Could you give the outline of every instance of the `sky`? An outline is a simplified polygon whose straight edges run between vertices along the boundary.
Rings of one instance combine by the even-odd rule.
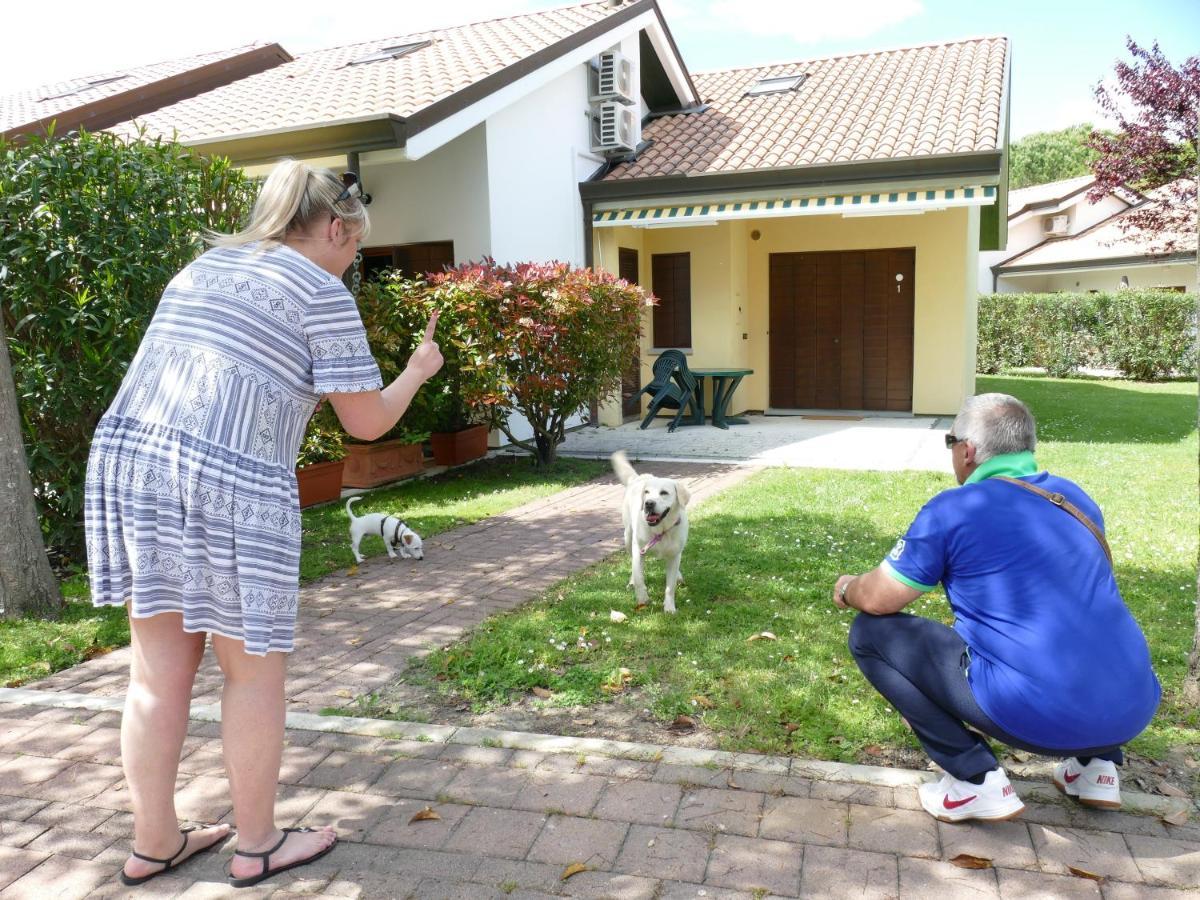
[[[1200,3],[1195,0],[1143,0],[1139,4],[1072,0],[1009,0],[1008,4],[935,0],[659,0],[687,66],[695,72],[905,46],[974,36],[1004,34],[1012,40],[1011,138],[1085,122],[1103,124],[1092,96],[1097,83],[1110,76],[1115,60],[1126,57],[1125,35],[1148,45],[1156,40],[1175,63],[1200,52]],[[209,0],[187,7],[155,0],[55,0],[50,14],[38,3],[13,3],[5,12],[6,36],[0,56],[0,96],[52,82],[256,42],[277,42],[294,55],[315,49],[406,34],[433,27],[564,5],[562,0],[361,0],[343,7],[323,0],[290,0],[286,3],[237,0]]]

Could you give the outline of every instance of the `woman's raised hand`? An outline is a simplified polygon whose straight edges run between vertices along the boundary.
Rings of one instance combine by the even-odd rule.
[[[407,366],[426,381],[439,371],[444,361],[438,345],[434,340],[434,335],[440,311],[435,310],[429,320],[421,343],[411,357]]]

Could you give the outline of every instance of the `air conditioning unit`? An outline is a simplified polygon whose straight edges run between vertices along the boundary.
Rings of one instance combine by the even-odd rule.
[[[625,104],[633,104],[635,95],[633,66],[630,60],[621,53],[614,51],[600,53],[596,66],[590,69],[590,102],[615,101]]]
[[[1068,234],[1069,220],[1069,216],[1064,214],[1062,215],[1054,215],[1045,217],[1043,221],[1043,233],[1047,236],[1060,236]]]
[[[600,103],[593,108],[591,145],[593,152],[606,154],[631,152],[636,149],[640,140],[640,121],[636,113],[636,108],[628,107],[618,102],[606,101]]]

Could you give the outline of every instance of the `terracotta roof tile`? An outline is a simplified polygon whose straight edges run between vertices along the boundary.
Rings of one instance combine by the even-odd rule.
[[[407,117],[628,7],[613,7],[599,0],[561,8],[430,31],[412,33],[302,54],[291,62],[164,108],[138,120],[153,135],[168,136],[177,131],[180,142],[195,143],[260,132],[321,126],[336,122],[397,116]],[[357,65],[348,64],[386,48],[432,40],[432,44],[397,58]],[[131,136],[136,126],[127,122],[112,130]]]
[[[1007,39],[999,37],[693,75],[703,101],[711,106],[703,113],[662,117],[647,123],[642,138],[652,142],[634,162],[617,165],[605,178],[609,181],[659,175],[694,175],[747,170],[759,165],[804,165],[998,149]],[[801,72],[809,76],[796,91],[748,98],[744,92],[761,79]],[[691,140],[701,134],[715,142],[700,153]]]

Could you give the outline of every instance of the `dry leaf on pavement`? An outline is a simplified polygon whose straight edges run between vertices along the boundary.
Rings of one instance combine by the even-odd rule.
[[[950,860],[951,864],[960,868],[969,869],[987,869],[992,867],[992,860],[967,854],[960,854]]]
[[[1185,808],[1181,808],[1161,817],[1162,821],[1167,824],[1177,826],[1185,826],[1189,819],[1189,811]]]
[[[414,814],[409,823],[410,824],[420,821],[440,820],[441,816],[429,806],[426,807]]]
[[[1157,787],[1159,792],[1163,795],[1180,798],[1189,798],[1188,793],[1172,784],[1165,781],[1160,781]]]
[[[561,877],[561,881],[565,881],[573,876],[582,872],[589,871],[589,867],[584,864],[576,862],[571,864],[565,868]]]
[[[1069,873],[1077,877],[1093,880],[1101,883],[1105,881],[1105,877],[1088,871],[1071,866],[1067,866]]]

